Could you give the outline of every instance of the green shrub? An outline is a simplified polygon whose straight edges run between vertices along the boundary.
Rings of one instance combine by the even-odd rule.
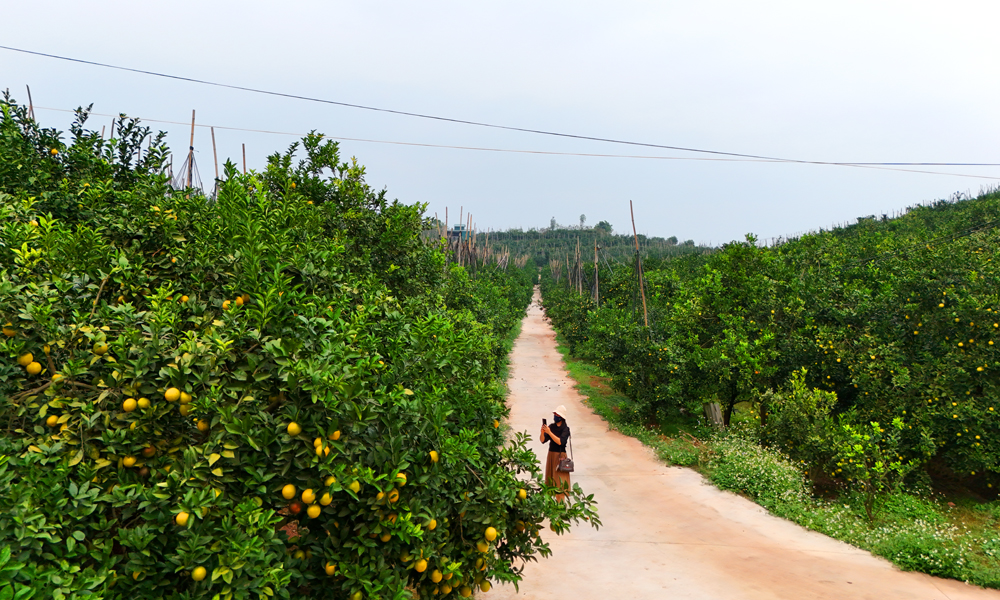
[[[706,465],[709,479],[719,487],[745,495],[766,508],[789,503],[801,503],[808,497],[805,478],[799,468],[785,455],[776,450],[762,447],[746,433],[737,431],[719,437],[712,441]]]

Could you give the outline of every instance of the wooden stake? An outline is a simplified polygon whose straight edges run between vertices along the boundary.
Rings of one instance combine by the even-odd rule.
[[[247,171],[246,166],[246,164],[245,143],[243,144],[242,145],[243,167],[243,172],[245,175]]]
[[[195,111],[193,108],[192,112],[192,116],[188,162],[188,170],[187,187],[191,188],[193,184],[193,152],[194,148],[193,145],[195,125]]]
[[[30,86],[26,85],[28,98],[29,98],[29,119],[35,120],[33,109],[33,103],[31,94],[30,90]]]
[[[642,299],[644,314],[644,324],[648,329],[648,314],[646,302],[644,294],[644,289],[642,269],[636,230],[634,220],[634,211],[632,202],[630,199],[630,211],[636,250],[636,257],[639,280],[640,292]]]
[[[210,127],[211,133],[213,152],[213,158],[215,169],[215,178],[217,182],[219,179],[218,164],[217,157],[216,142],[214,132],[214,127]]]
[[[598,251],[597,242],[595,238],[594,247],[595,278],[595,305],[599,307],[599,272]]]

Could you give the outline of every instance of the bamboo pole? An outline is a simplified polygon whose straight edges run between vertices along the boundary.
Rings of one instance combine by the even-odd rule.
[[[35,116],[33,110],[33,102],[30,90],[30,86],[26,85],[28,98],[29,98],[29,117],[31,120],[35,120]]]
[[[216,142],[214,132],[214,127],[211,127],[211,133],[213,152],[213,158],[215,169],[215,178],[217,182],[219,180],[219,176],[217,156]]]
[[[247,171],[246,164],[246,163],[245,142],[242,145],[243,168],[243,172],[245,175]]]
[[[641,261],[637,236],[634,220],[634,211],[632,202],[630,199],[630,212],[633,229],[634,238],[636,250],[636,257],[639,280],[640,293],[642,299],[644,315],[644,324],[648,329],[648,314],[645,296],[644,295],[644,288]]]
[[[192,116],[188,162],[188,170],[187,187],[191,189],[193,182],[193,152],[194,148],[193,145],[195,125],[195,111],[193,108],[192,112]]]
[[[595,237],[594,248],[594,257],[595,279],[595,306],[599,307],[599,273],[598,252],[598,248],[596,239]]]

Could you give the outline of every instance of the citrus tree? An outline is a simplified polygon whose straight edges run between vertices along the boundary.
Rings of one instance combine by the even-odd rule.
[[[69,142],[37,125],[8,97],[0,124],[0,354],[0,546],[11,549],[0,591],[21,598],[385,598],[462,596],[519,578],[525,561],[550,552],[540,535],[544,519],[557,533],[583,518],[598,526],[593,499],[575,487],[566,503],[556,502],[523,435],[506,437],[499,426],[506,414],[499,350],[530,295],[530,275],[514,272],[471,283],[461,270],[446,270],[442,252],[420,240],[423,207],[391,201],[365,184],[362,166],[340,162],[337,146],[313,134],[303,141],[306,158],[295,161],[298,146],[272,157],[265,172],[244,175],[228,164],[216,198],[208,200],[196,190],[174,191],[161,171],[168,150],[137,123],[125,120],[110,143],[84,128],[86,111],[81,111]],[[458,288],[479,298],[479,311],[458,305]]]

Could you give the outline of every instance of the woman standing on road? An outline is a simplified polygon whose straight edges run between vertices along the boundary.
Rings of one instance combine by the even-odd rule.
[[[568,472],[559,471],[558,467],[561,460],[566,458],[566,444],[571,434],[564,417],[566,411],[565,406],[560,405],[553,412],[553,423],[551,427],[545,424],[544,419],[539,440],[543,443],[549,441],[549,451],[547,457],[545,469],[545,481],[547,485],[568,489],[570,488],[570,477]],[[557,494],[556,499],[560,501],[564,500],[565,494]]]

